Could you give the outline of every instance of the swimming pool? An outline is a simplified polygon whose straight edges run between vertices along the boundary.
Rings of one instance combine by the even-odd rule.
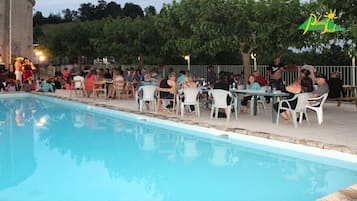
[[[16,95],[11,98],[6,97],[0,98],[0,200],[69,200],[77,201],[88,200],[239,200],[245,201],[314,200],[357,182],[357,166],[352,155],[352,162],[322,157],[255,143],[261,140],[251,137],[239,140],[228,139],[214,136],[216,130],[184,125],[95,107],[62,100],[30,95]]]

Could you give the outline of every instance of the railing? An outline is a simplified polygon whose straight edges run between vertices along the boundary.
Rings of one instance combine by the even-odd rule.
[[[316,70],[321,73],[329,77],[330,73],[336,71],[340,72],[340,76],[343,81],[345,85],[357,85],[357,83],[353,83],[353,72],[355,73],[354,77],[357,77],[356,71],[357,73],[357,67],[354,67],[354,71],[352,66],[315,66]],[[214,65],[215,72],[225,71],[228,72],[233,72],[234,74],[243,72],[243,65]],[[207,65],[191,65],[190,68],[193,76],[203,78],[207,78]],[[180,70],[187,70],[187,65],[167,65],[160,69],[160,74],[164,76],[167,75],[169,68],[173,68],[177,74]],[[283,76],[283,80],[288,84],[294,81],[298,76],[298,72],[284,72]],[[265,76],[267,78],[267,70],[268,65],[258,65],[257,68],[261,75]],[[122,65],[121,68],[123,69],[133,67],[133,65]],[[146,68],[150,70],[153,67],[159,67],[156,65],[146,65]],[[114,65],[110,65],[109,68],[116,66]],[[251,71],[253,71],[253,66],[250,67]],[[98,68],[105,68],[105,66],[101,66]],[[63,68],[57,68],[58,71]]]
[[[353,83],[353,67],[351,66],[315,66],[317,72],[321,73],[329,77],[330,73],[338,71],[340,72],[340,76],[343,81],[345,85],[356,85],[357,83]],[[228,72],[233,72],[234,74],[243,72],[243,65],[215,65],[214,68],[215,72],[225,71]],[[191,73],[196,77],[207,78],[207,65],[190,65]],[[166,75],[169,68],[173,68],[177,74],[180,70],[187,70],[187,65],[168,65],[163,69],[161,69],[161,75]],[[298,76],[298,72],[284,72],[283,76],[283,80],[288,84],[294,81]],[[261,75],[267,77],[267,69],[268,65],[258,65],[257,68]],[[357,67],[355,67],[355,77],[357,77]],[[147,66],[149,69],[154,66]],[[253,71],[253,66],[251,66],[251,71]]]

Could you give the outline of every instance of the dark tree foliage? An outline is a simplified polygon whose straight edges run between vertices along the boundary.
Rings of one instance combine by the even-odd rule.
[[[140,6],[132,3],[126,3],[123,8],[114,1],[108,3],[103,0],[99,0],[97,6],[90,3],[82,4],[77,12],[67,9],[63,11],[64,18],[58,15],[52,15],[48,18],[44,18],[41,12],[34,13],[34,41],[40,41],[41,45],[48,48],[53,57],[62,56],[71,60],[85,56],[89,58],[112,56],[120,63],[133,64],[138,62],[137,57],[142,54],[145,58],[145,64],[186,64],[183,55],[191,55],[191,64],[244,64],[247,73],[251,65],[250,53],[255,52],[257,56],[258,64],[269,64],[275,55],[281,55],[284,63],[324,65],[347,65],[351,63],[347,53],[356,46],[356,7],[354,1],[321,0],[313,1],[301,4],[299,0],[276,0],[272,1],[264,0],[181,0],[165,5],[158,14],[153,6],[145,7],[145,15]],[[324,14],[334,8],[338,9],[336,23],[348,29],[348,32],[331,33],[321,34],[317,32],[310,32],[304,35],[296,28],[312,13]],[[64,22],[72,22],[47,29],[43,34],[40,26],[47,23],[59,23],[60,19]],[[311,51],[291,51],[293,49],[306,48]]]
[[[106,17],[111,16],[113,18],[122,17],[123,15],[122,10],[120,4],[116,4],[118,3],[111,1],[113,2],[109,2],[106,6],[105,9]]]
[[[146,16],[149,15],[156,15],[157,14],[156,10],[154,6],[150,6],[146,8],[145,9],[144,11]]]
[[[38,11],[37,10],[33,16],[33,26],[39,26],[45,24],[45,20],[43,16],[42,12]]]
[[[96,19],[96,9],[95,5],[94,5],[90,3],[83,3],[85,4],[81,4],[79,10],[78,8],[79,13],[78,14],[78,18],[83,21],[88,20],[92,20]]]
[[[60,14],[50,14],[47,20],[48,23],[51,24],[58,24],[63,22],[62,18]]]
[[[123,14],[125,17],[129,17],[133,18],[142,17],[144,16],[144,13],[142,9],[139,5],[131,3],[126,3],[123,8]]]

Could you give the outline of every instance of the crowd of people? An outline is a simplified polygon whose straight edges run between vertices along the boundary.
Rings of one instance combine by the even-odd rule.
[[[29,58],[17,57],[14,62],[14,71],[10,72],[6,69],[4,64],[0,64],[0,90],[10,92],[23,90],[30,91],[34,88],[35,88],[35,84],[34,79],[36,75],[36,68]]]
[[[116,88],[122,88],[124,92],[130,95],[134,95],[136,90],[143,85],[155,85],[161,87],[160,97],[170,99],[176,94],[178,89],[183,88],[195,88],[199,86],[204,85],[211,88],[228,90],[241,85],[248,89],[252,89],[259,90],[261,87],[268,86],[272,89],[284,91],[290,94],[289,98],[298,93],[311,92],[314,98],[331,91],[331,96],[337,96],[342,87],[342,82],[338,77],[337,73],[332,73],[329,81],[326,76],[321,74],[311,65],[305,65],[301,67],[299,75],[294,82],[286,86],[286,82],[282,78],[283,73],[287,71],[285,65],[281,63],[279,55],[274,59],[272,64],[268,67],[266,76],[261,75],[259,71],[254,71],[249,76],[247,82],[244,81],[243,72],[235,74],[231,72],[222,72],[216,73],[213,66],[207,66],[207,79],[202,83],[195,80],[193,75],[188,71],[180,70],[177,75],[173,68],[170,68],[166,77],[161,77],[158,68],[146,69],[148,68],[128,68],[123,71],[121,68],[103,69],[105,68],[80,71],[76,73],[70,72],[65,68],[62,73],[62,77],[56,80],[62,79],[64,82],[61,87],[66,88],[66,83],[70,83],[71,75],[79,75],[83,76],[84,82],[84,86],[90,96],[93,89],[93,82],[103,80],[113,80],[108,86],[108,92],[105,98],[116,98]],[[252,96],[245,96],[240,100],[242,107],[242,112],[245,113],[249,111],[247,105]],[[281,116],[288,121],[291,118],[288,112],[282,112]],[[164,105],[165,109],[172,109],[172,102]],[[270,103],[270,97],[266,97],[266,102]],[[272,107],[277,110],[277,104]],[[290,103],[294,106],[297,103]]]
[[[286,65],[282,64],[279,56],[275,56],[273,63],[268,66],[267,71],[267,81],[264,76],[260,75],[259,71],[255,71],[249,75],[247,82],[245,84],[243,77],[243,73],[234,75],[233,73],[227,72],[220,72],[216,74],[212,66],[208,67],[207,80],[214,88],[228,90],[233,87],[240,85],[242,85],[247,89],[259,90],[262,87],[267,86],[271,89],[278,90],[289,94],[288,98],[292,98],[295,94],[302,93],[311,93],[313,97],[318,97],[326,93],[332,98],[341,97],[343,81],[339,77],[338,71],[330,74],[330,79],[316,70],[312,65],[303,65],[299,70],[299,74],[291,84],[287,85],[285,80],[283,80],[283,73],[287,71]],[[251,96],[245,95],[240,102],[243,114],[249,111],[247,106],[248,102],[251,98]],[[281,110],[281,114],[282,118],[288,121],[292,118],[288,111]],[[296,100],[290,103],[294,110],[296,106]],[[274,104],[272,109],[278,110],[278,103]],[[266,102],[270,103],[271,97],[266,97]],[[227,100],[228,103],[231,100]]]
[[[268,67],[265,76],[261,75],[259,71],[253,71],[245,82],[243,72],[235,74],[231,72],[226,72],[222,71],[216,74],[212,65],[207,67],[207,79],[201,83],[197,82],[189,71],[181,70],[177,75],[173,68],[169,69],[167,78],[161,76],[157,67],[149,69],[143,67],[135,69],[133,68],[127,68],[123,70],[120,68],[93,68],[89,67],[71,68],[64,68],[60,71],[55,71],[51,64],[48,68],[48,74],[46,78],[36,77],[36,68],[28,58],[19,57],[15,59],[13,76],[2,82],[0,89],[7,91],[32,91],[55,92],[56,89],[71,89],[71,82],[74,76],[80,76],[83,78],[84,88],[87,92],[88,96],[92,94],[93,88],[101,86],[94,86],[94,81],[111,80],[108,85],[106,99],[114,98],[118,95],[116,89],[120,88],[125,93],[129,96],[134,96],[135,92],[140,86],[154,84],[165,90],[160,91],[160,96],[167,98],[173,97],[179,88],[195,88],[200,85],[204,85],[212,88],[228,90],[242,85],[247,89],[259,90],[261,87],[268,86],[272,89],[279,90],[289,93],[291,98],[295,94],[299,93],[310,92],[313,97],[318,97],[325,93],[329,93],[329,97],[334,98],[340,97],[343,83],[339,76],[338,72],[332,72],[329,79],[320,73],[311,65],[303,65],[300,69],[299,75],[294,82],[286,86],[286,82],[283,79],[283,73],[287,71],[285,65],[281,63],[280,57],[276,56],[273,61]],[[247,105],[252,96],[243,96],[241,102],[243,114],[249,111]],[[281,115],[284,119],[288,120],[292,117],[284,110]],[[0,76],[4,74],[6,68],[0,66]],[[166,108],[172,108],[172,103],[165,105]],[[266,97],[266,102],[270,103],[270,97]],[[272,107],[277,110],[277,104]],[[294,106],[297,103],[290,103]]]

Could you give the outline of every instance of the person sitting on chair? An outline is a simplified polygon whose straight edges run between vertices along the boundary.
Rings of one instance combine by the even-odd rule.
[[[323,74],[318,74],[316,77],[316,81],[317,87],[313,90],[312,94],[313,92],[313,97],[318,97],[326,93],[329,93],[329,84],[328,86],[326,76],[322,75]]]
[[[330,78],[327,82],[329,87],[329,91],[328,98],[340,98],[342,94],[343,90],[343,81],[339,78],[338,73],[339,72],[333,72],[330,74]]]
[[[159,87],[160,87],[160,98],[165,99],[173,99],[176,93],[176,74],[175,72],[171,72],[170,74],[169,72],[168,78],[161,80]],[[166,105],[166,108],[173,108],[173,102],[171,101],[170,100],[170,104]]]
[[[123,90],[125,85],[125,78],[123,74],[123,71],[119,69],[114,69],[113,76],[112,78],[113,82],[110,86],[109,84],[109,89],[108,96],[105,98],[114,98],[115,92],[116,92],[115,89],[118,88]],[[119,94],[115,94],[119,96],[121,95]],[[119,93],[121,93],[120,91]]]
[[[297,94],[305,92],[312,92],[313,90],[313,83],[312,79],[308,76],[304,76],[300,81],[299,79],[293,82],[293,83],[286,87],[286,92],[290,94],[289,95],[287,98],[287,99],[291,99],[292,98]],[[291,115],[289,111],[281,110],[280,109],[281,114],[280,114],[282,118],[289,121],[291,119]],[[289,102],[290,105],[292,109],[296,109],[295,108],[297,104],[297,99],[293,99],[295,100]],[[279,104],[278,102],[273,105],[273,109],[276,111],[278,111]],[[282,104],[286,107],[288,106],[286,105]]]
[[[255,90],[259,90],[261,87],[257,81],[256,83],[255,77],[252,73],[250,76],[249,74],[248,80],[247,89]],[[249,100],[251,100],[252,96],[244,96],[242,101],[241,102],[242,108],[242,112],[247,113],[248,111],[247,105]]]
[[[96,81],[97,77],[97,72],[94,68],[93,71],[92,69],[86,77],[85,77],[84,81],[84,85],[87,92],[88,98],[89,96],[89,94],[93,93],[94,83]]]

